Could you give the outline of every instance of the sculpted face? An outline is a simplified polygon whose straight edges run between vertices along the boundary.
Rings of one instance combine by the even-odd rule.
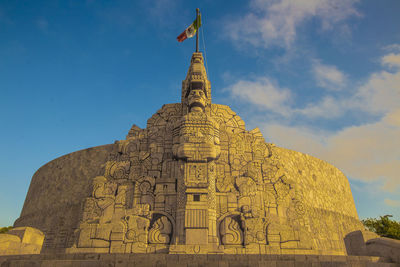
[[[195,90],[191,90],[188,96],[188,103],[190,107],[200,107],[204,109],[206,105],[206,101],[207,101],[206,97],[202,89],[196,89]]]

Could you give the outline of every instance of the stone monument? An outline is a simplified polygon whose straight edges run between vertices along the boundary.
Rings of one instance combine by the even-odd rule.
[[[58,158],[41,167],[33,176],[20,218],[15,223],[16,227],[35,227],[45,234],[42,252],[83,253],[148,253],[193,254],[309,254],[346,255],[344,237],[350,232],[364,229],[358,218],[348,180],[337,168],[321,160],[308,155],[279,147],[265,141],[259,129],[247,130],[244,121],[227,106],[212,103],[211,88],[203,62],[202,53],[196,52],[192,56],[187,76],[182,82],[181,103],[166,104],[149,119],[145,130],[133,125],[125,139],[111,144],[78,151]]]

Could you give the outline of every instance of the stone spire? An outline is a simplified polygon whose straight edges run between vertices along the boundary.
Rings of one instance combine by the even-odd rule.
[[[190,66],[185,80],[182,81],[182,92],[181,99],[182,103],[187,104],[187,98],[191,90],[202,89],[207,99],[207,105],[211,105],[211,84],[207,77],[206,68],[205,70],[203,56],[201,52],[195,52],[192,56]]]

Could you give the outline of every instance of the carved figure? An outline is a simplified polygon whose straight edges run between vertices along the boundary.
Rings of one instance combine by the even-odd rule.
[[[102,210],[98,207],[94,198],[92,197],[88,198],[87,198],[84,205],[83,216],[82,220],[83,222],[87,222],[89,223],[97,221],[97,223],[99,219],[102,214]]]
[[[191,112],[192,111],[203,111],[206,106],[207,102],[206,103],[207,100],[204,91],[201,89],[193,89],[195,90],[191,90],[188,96],[188,104]]]
[[[128,229],[126,233],[126,242],[136,242],[143,243],[143,245],[147,245],[147,233],[150,222],[151,221],[147,218],[133,215],[129,215],[125,217],[125,221],[126,220],[128,225]]]
[[[93,179],[93,192],[92,194],[96,202],[97,206],[101,209],[102,213],[99,223],[101,224],[105,223],[110,222],[113,214],[117,184],[112,182],[108,182],[104,176],[98,176]]]
[[[239,190],[241,196],[246,196],[255,195],[256,191],[256,184],[253,179],[252,179],[249,177],[240,177],[236,178],[236,184]]]
[[[126,204],[126,197],[128,186],[129,185],[119,185],[115,201],[116,205],[123,206],[127,205]]]
[[[189,161],[208,161],[216,159],[220,153],[220,146],[218,124],[205,113],[200,110],[196,109],[199,106],[195,106],[195,109],[180,119],[182,120],[177,121],[174,131],[174,139],[173,152],[176,157]]]
[[[143,204],[148,204],[149,208],[151,209],[154,205],[154,200],[155,196],[154,195],[154,191],[155,179],[151,177],[147,176],[141,178],[137,181],[135,185],[136,189],[136,196],[138,199],[140,194],[140,203]]]
[[[147,204],[140,204],[133,210],[133,214],[128,215],[123,218],[127,226],[127,230],[125,236],[125,243],[132,243],[132,252],[145,252],[141,250],[146,248],[148,244],[148,232],[150,224],[150,210],[149,212],[150,206]]]

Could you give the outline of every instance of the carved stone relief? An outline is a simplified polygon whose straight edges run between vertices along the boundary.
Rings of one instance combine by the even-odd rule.
[[[304,203],[301,190],[297,187],[278,154],[274,152],[274,146],[265,142],[259,128],[247,132],[244,123],[228,106],[211,104],[210,85],[203,71],[204,66],[192,66],[182,87],[182,103],[166,105],[150,118],[145,130],[133,125],[126,139],[118,142],[119,149],[118,153],[113,154],[105,165],[104,176],[94,177],[92,196],[86,199],[81,224],[78,232],[79,246],[87,248],[109,247],[110,251],[127,253],[154,251],[155,247],[171,247],[173,251],[179,251],[179,246],[198,246],[207,251],[212,246],[218,245],[221,251],[243,247],[251,251],[255,247],[265,250],[265,246],[283,249],[303,248],[311,249],[309,228],[317,228],[317,222],[308,220],[308,208]],[[196,64],[203,60],[195,59],[191,64]],[[194,76],[192,67],[198,70]]]
[[[165,216],[161,216],[154,222],[150,230],[149,231],[149,243],[156,244],[169,244],[171,240],[172,230],[172,225],[168,218]]]
[[[229,216],[224,219],[221,221],[219,228],[220,226],[219,233],[220,231],[221,244],[226,245],[242,245],[243,243],[243,232],[240,226],[239,222],[232,217]]]

